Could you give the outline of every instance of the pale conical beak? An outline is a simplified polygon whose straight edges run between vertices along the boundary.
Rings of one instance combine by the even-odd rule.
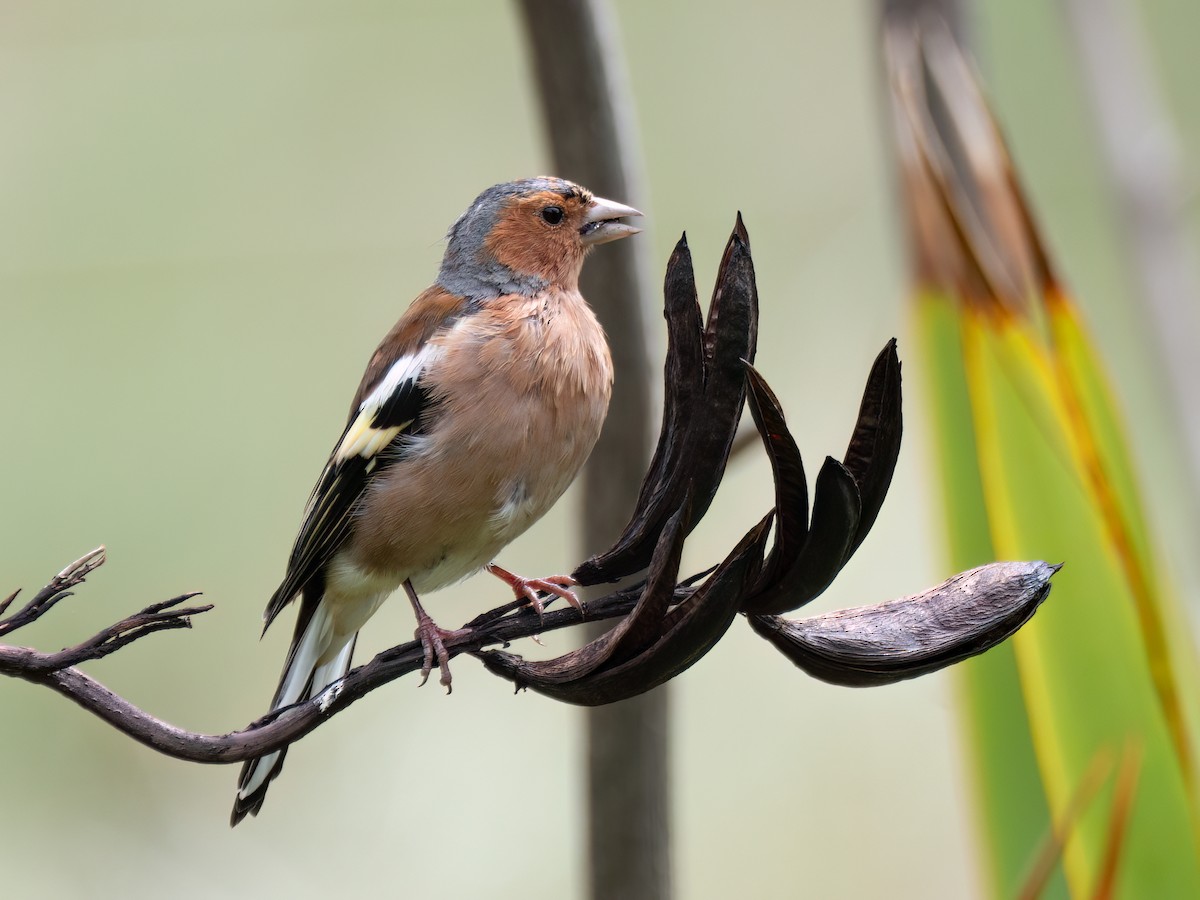
[[[642,213],[636,209],[613,201],[601,198],[594,198],[586,213],[584,225],[580,231],[582,241],[587,247],[617,240],[639,232],[641,228],[619,221],[623,217],[641,217]]]

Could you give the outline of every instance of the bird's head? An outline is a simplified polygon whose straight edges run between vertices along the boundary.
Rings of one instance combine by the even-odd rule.
[[[539,177],[492,186],[481,194],[449,230],[447,247],[437,282],[449,292],[463,296],[483,297],[509,293],[531,294],[550,286],[575,290],[585,254],[590,247],[637,233],[640,229],[619,220],[623,217],[642,215],[636,209],[594,196],[589,190],[565,180],[552,177]]]

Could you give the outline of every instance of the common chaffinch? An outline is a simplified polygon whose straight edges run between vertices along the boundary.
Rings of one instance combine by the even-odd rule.
[[[559,178],[540,177],[493,186],[482,193],[452,226],[437,281],[416,299],[374,352],[352,403],[348,421],[312,493],[282,582],[266,606],[264,631],[292,599],[301,598],[295,631],[271,710],[315,696],[348,672],[358,631],[389,595],[402,585],[417,617],[416,635],[424,647],[423,684],[436,659],[447,690],[451,682],[444,632],[426,613],[417,597],[487,568],[541,611],[540,590],[578,604],[570,578],[523,579],[493,564],[494,556],[544,514],[572,482],[597,441],[610,399],[613,369],[603,330],[579,291],[578,280],[588,248],[634,234],[640,229],[618,220],[642,214]],[[242,770],[230,824],[260,810],[269,784],[281,770],[285,749],[247,762]]]

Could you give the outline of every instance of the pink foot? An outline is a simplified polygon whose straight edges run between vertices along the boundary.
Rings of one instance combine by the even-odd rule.
[[[418,619],[418,626],[413,635],[421,641],[424,652],[423,664],[421,671],[422,679],[420,687],[426,683],[431,672],[435,657],[440,671],[440,682],[447,690],[447,694],[452,692],[452,678],[449,666],[449,656],[444,644],[444,640],[461,637],[468,633],[470,629],[446,630],[436,625],[431,618],[426,615]]]
[[[432,670],[435,659],[440,670],[440,683],[447,689],[447,693],[452,693],[452,678],[449,666],[449,657],[444,641],[461,637],[469,633],[471,629],[446,630],[439,627],[423,609],[409,581],[405,581],[404,586],[414,609],[418,625],[413,635],[422,643],[423,652],[422,679],[420,687],[426,683]]]
[[[487,567],[487,571],[499,578],[512,588],[517,599],[527,601],[540,616],[544,613],[544,602],[537,592],[541,591],[560,597],[582,613],[586,610],[577,595],[569,588],[578,584],[576,580],[567,575],[551,576],[540,579],[529,579],[518,576],[491,562]]]

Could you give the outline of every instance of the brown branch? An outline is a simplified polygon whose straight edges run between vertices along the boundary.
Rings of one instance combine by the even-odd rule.
[[[737,604],[754,592],[747,587],[762,558],[766,521],[755,527],[705,583],[693,588],[694,575],[663,597],[661,565],[669,556],[677,567],[679,545],[669,551],[651,568],[651,583],[618,590],[588,604],[585,617],[569,606],[541,616],[512,602],[467,622],[467,633],[445,641],[450,657],[468,654],[481,657],[489,669],[523,686],[572,703],[606,703],[639,693],[679,673],[712,646],[727,629]],[[886,684],[932,671],[993,647],[1027,621],[1048,594],[1050,577],[1057,568],[1040,563],[996,563],[950,579],[946,584],[906,599],[790,622],[773,617],[751,616],[751,624],[803,669],[833,683],[861,685]],[[61,666],[72,654],[96,659],[163,627],[190,627],[185,617],[212,607],[168,611],[188,595],[149,607],[69,650],[52,653],[0,645],[0,673],[55,690],[126,735],[160,753],[191,762],[219,764],[240,763],[294,743],[372,691],[420,669],[424,652],[416,640],[384,651],[312,699],[262,717],[241,730],[223,734],[193,733],[149,714],[73,666]],[[486,649],[550,631],[626,616],[627,628],[615,642],[606,637],[556,660],[532,664]],[[63,572],[93,571],[105,558],[91,553]],[[862,631],[846,625],[868,620],[874,621],[866,641]],[[181,624],[152,627],[163,614],[180,618]],[[59,576],[40,593],[61,593],[64,583]],[[666,540],[671,544],[681,530],[677,519]],[[965,578],[974,586],[965,596],[960,588]]]
[[[384,651],[315,698],[253,722],[242,730],[220,735],[191,732],[152,716],[73,666],[80,661],[103,657],[157,630],[191,627],[187,617],[210,610],[212,606],[173,609],[194,594],[188,594],[154,605],[103,630],[77,646],[55,653],[43,653],[32,649],[0,645],[0,673],[53,689],[140,743],[167,755],[192,762],[225,764],[246,761],[296,741],[368,693],[421,667],[423,654],[420,644],[414,641]],[[446,647],[452,657],[579,624],[584,620],[574,608],[547,611],[541,620],[534,612],[511,603],[486,613],[469,623],[470,636],[447,640]],[[106,559],[102,548],[73,563],[51,581],[19,615],[24,616],[20,625],[6,628],[10,631],[39,618]],[[637,604],[638,590],[617,591],[587,604],[587,621],[598,621],[625,615]]]

